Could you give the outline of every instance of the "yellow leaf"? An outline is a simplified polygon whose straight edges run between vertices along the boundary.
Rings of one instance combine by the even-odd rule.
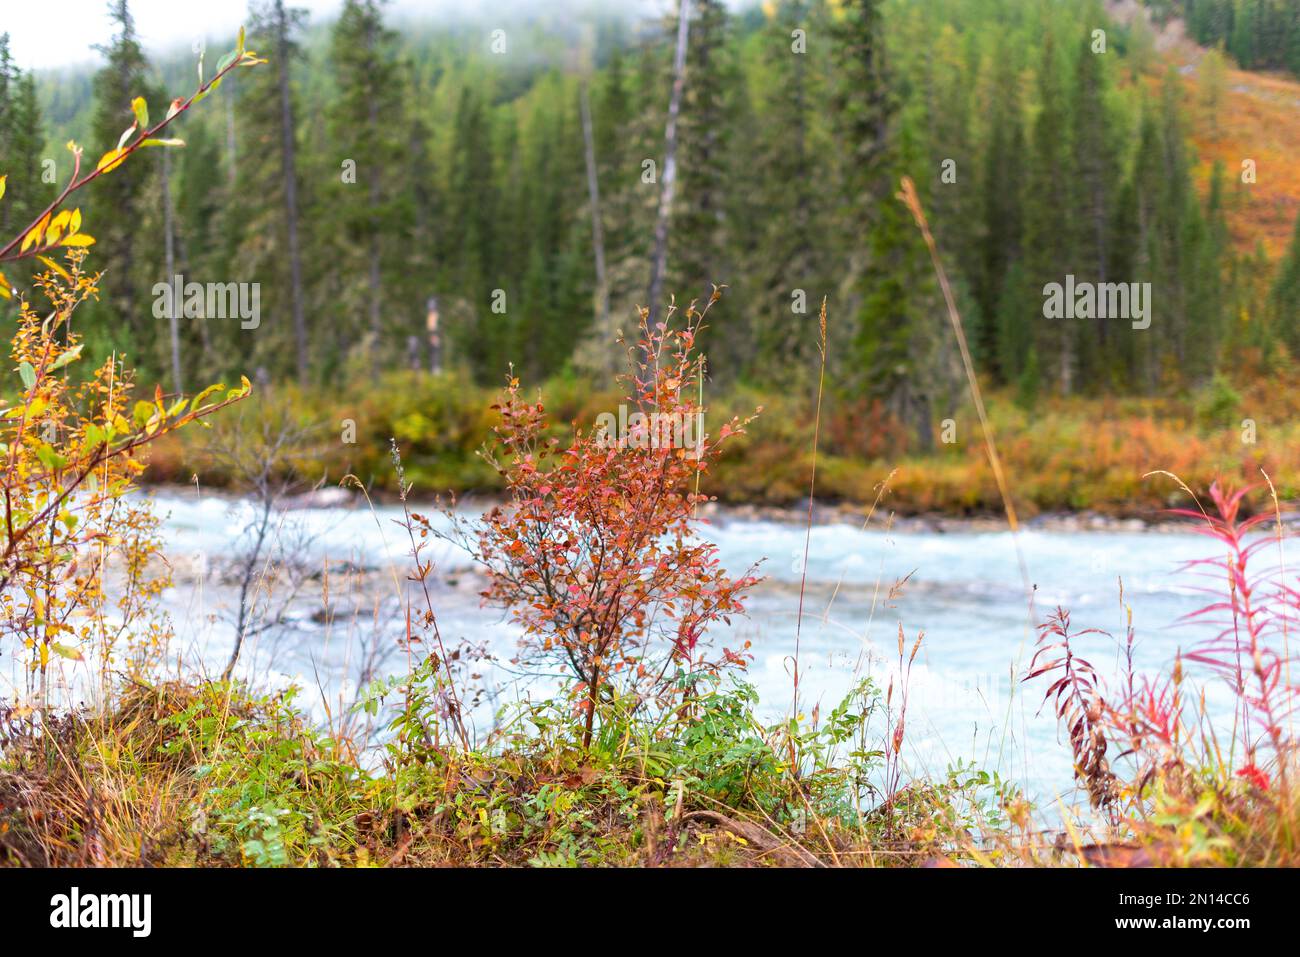
[[[5,175],[0,175],[0,198],[3,198],[6,188],[7,174]]]
[[[137,97],[132,100],[131,105],[132,111],[141,129],[147,128],[149,124],[147,103],[143,97]]]
[[[77,233],[80,229],[82,218],[81,213],[79,208],[73,210],[68,231],[72,234]]]
[[[41,236],[46,226],[50,219],[50,215],[48,212],[36,225],[31,228],[25,236],[21,245],[20,252],[24,252],[33,245],[39,242]]]
[[[63,241],[61,245],[65,246],[82,247],[93,245],[96,240],[88,234],[80,233],[76,234],[67,236]]]
[[[56,245],[59,239],[63,234],[64,228],[70,218],[71,214],[69,210],[63,210],[55,216],[46,230],[43,242],[47,245]]]
[[[0,297],[11,300],[12,296],[11,288],[5,276],[0,272]]]
[[[71,278],[67,271],[56,262],[48,257],[42,256],[37,257],[49,268],[55,272],[65,280],[70,280]]]
[[[97,164],[96,169],[105,173],[110,172],[122,163],[126,157],[124,151],[120,147],[109,151],[103,155]]]

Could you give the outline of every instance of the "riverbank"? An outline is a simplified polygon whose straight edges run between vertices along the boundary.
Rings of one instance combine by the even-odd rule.
[[[1046,676],[1021,692],[1032,657],[1014,551],[1000,521],[923,529],[907,518],[889,534],[861,534],[842,512],[815,508],[799,669],[802,707],[789,715],[797,595],[802,599],[803,514],[800,508],[709,506],[720,561],[730,569],[767,557],[744,617],[712,629],[710,645],[743,650],[752,667],[715,684],[702,672],[647,712],[611,697],[589,745],[570,688],[542,683],[519,666],[517,634],[500,614],[478,605],[482,582],[436,556],[429,597],[413,579],[393,503],[333,490],[294,499],[289,514],[318,539],[303,565],[315,569],[298,601],[266,608],[278,626],[248,644],[233,682],[217,680],[230,649],[215,627],[193,654],[176,644],[152,649],[161,671],[131,676],[96,708],[67,711],[34,732],[23,718],[0,725],[0,861],[14,864],[228,866],[784,866],[1273,865],[1295,862],[1291,745],[1283,739],[1278,758],[1226,765],[1193,745],[1228,725],[1215,712],[1173,713],[1180,759],[1166,768],[1162,746],[1133,738],[1132,718],[1145,699],[1081,697],[1066,704],[1104,717],[1085,747],[1072,748],[1056,730],[1056,707],[1038,708]],[[1177,564],[1215,547],[1191,536],[1170,539],[1097,515],[1098,530],[1063,536],[1032,528],[1022,541],[1042,606],[1071,608],[1079,624],[1064,629],[1094,652],[1105,639],[1080,630],[1115,625],[1118,575],[1140,631],[1134,664],[1157,682],[1195,634],[1161,629],[1202,602],[1168,578]],[[249,504],[238,496],[174,486],[158,501],[165,548],[206,561],[236,555]],[[240,579],[227,567],[162,595],[189,642],[200,623],[233,622],[237,607],[220,608]],[[435,611],[451,669],[427,629],[412,641],[412,616],[427,600]],[[1209,674],[1190,680],[1179,666],[1177,686],[1190,702],[1222,687]],[[257,574],[257,594],[283,595],[286,576]],[[95,669],[93,661],[58,657],[51,671]],[[1087,763],[1102,737],[1115,768]],[[1122,693],[1102,653],[1095,675]],[[369,648],[390,649],[393,660],[377,669]],[[456,714],[473,719],[474,733],[460,738]],[[1050,768],[1050,787],[1030,784]]]
[[[814,526],[846,525],[871,530],[890,530],[902,533],[982,533],[1004,531],[1009,527],[1005,511],[988,514],[946,514],[938,511],[903,515],[893,512],[886,501],[874,508],[851,503],[812,501],[811,521]],[[1194,530],[1184,519],[1160,510],[1145,510],[1139,515],[1125,515],[1087,509],[1035,513],[1019,520],[1023,529],[1057,533],[1098,532],[1129,533],[1154,532],[1182,533]],[[700,506],[698,514],[703,521],[719,526],[749,522],[767,522],[785,526],[808,524],[810,516],[808,499],[780,505],[711,501]],[[367,496],[346,486],[328,486],[287,495],[277,503],[277,509],[290,512],[314,509],[367,509]],[[203,497],[234,503],[244,499],[240,494],[226,487],[187,487],[164,481],[143,486],[143,493],[170,500]],[[458,508],[471,514],[486,511],[505,502],[499,495],[471,493],[457,500]],[[433,498],[424,498],[414,489],[411,510],[426,515],[439,510],[443,505]],[[369,503],[382,508],[398,503],[394,492],[379,488],[369,492]]]
[[[1015,509],[1023,522],[1061,530],[1163,524],[1162,511],[1194,504],[1171,474],[1193,489],[1205,489],[1216,479],[1237,487],[1272,481],[1282,501],[1300,497],[1300,395],[1272,387],[1290,372],[1269,368],[1235,386],[1219,379],[1199,392],[1169,398],[1041,398],[1027,408],[1013,394],[995,390],[987,397],[988,410]],[[239,485],[225,447],[256,459],[268,437],[290,430],[297,436],[294,452],[277,464],[309,487],[320,480],[328,488],[350,475],[381,499],[398,488],[392,453],[396,444],[406,480],[420,499],[449,494],[483,499],[501,494],[500,477],[479,453],[498,423],[495,392],[452,374],[437,377],[404,372],[326,393],[279,386],[257,393],[251,401],[218,416],[215,431],[187,430],[166,437],[152,448],[146,481],[213,489]],[[816,466],[816,521],[856,520],[879,501],[878,514],[913,519],[939,530],[962,518],[986,528],[1004,520],[1004,508],[978,423],[967,408],[936,421],[934,449],[925,453],[875,406],[832,396],[825,403]],[[736,387],[709,397],[706,425],[763,411],[728,444],[725,454],[701,476],[701,490],[730,505],[779,522],[787,510],[804,513],[813,476],[812,409],[807,397]],[[601,414],[620,407],[621,396],[567,378],[543,384],[554,437],[566,442],[574,427],[589,430]]]

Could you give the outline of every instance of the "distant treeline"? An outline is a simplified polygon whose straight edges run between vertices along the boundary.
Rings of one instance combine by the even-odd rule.
[[[1239,170],[1217,170],[1208,190],[1194,188],[1189,118],[1204,106],[1155,54],[1149,29],[1110,23],[1099,0],[784,0],[733,14],[718,0],[692,0],[677,137],[675,198],[668,221],[665,290],[681,303],[727,284],[704,344],[714,382],[800,389],[816,374],[818,303],[829,300],[829,381],[840,394],[885,409],[923,442],[961,394],[959,368],[929,258],[909,214],[895,197],[902,174],[915,178],[958,295],[980,371],[1032,401],[1043,392],[1157,392],[1203,384],[1242,352],[1295,351],[1300,254],[1294,246],[1280,276],[1259,252],[1232,249],[1223,216],[1240,189]],[[179,273],[188,282],[260,282],[261,322],[182,318],[178,377],[192,381],[242,372],[323,382],[367,378],[377,368],[431,363],[426,315],[436,299],[441,362],[496,383],[511,364],[527,381],[608,368],[616,329],[630,334],[649,293],[678,23],[539,21],[491,26],[394,25],[376,0],[346,0],[340,19],[322,28],[274,0],[253,4],[247,44],[271,63],[228,80],[207,110],[178,122],[186,149],[155,152],[95,183],[87,202],[102,235],[91,264],[106,270],[102,300],[80,323],[94,350],[121,349],[163,379],[173,375],[166,324],[155,317],[153,287]],[[70,111],[86,79],[63,72],[40,77],[43,101],[60,114],[49,139],[84,138],[95,156],[130,124],[128,101],[142,92],[157,111],[194,81],[193,63],[146,61],[124,0],[114,2],[117,25],[89,101]],[[31,84],[8,64],[0,94],[0,136],[18,205],[55,188],[39,179],[46,137],[34,137]],[[1151,283],[1149,329],[1120,316],[1056,319],[1044,315],[1045,285]],[[591,205],[597,193],[605,270],[599,284]],[[224,50],[207,51],[208,72]]]
[[[1159,19],[1178,16],[1183,19],[1190,35],[1203,46],[1222,46],[1244,70],[1286,70],[1300,77],[1300,0],[1146,0]]]

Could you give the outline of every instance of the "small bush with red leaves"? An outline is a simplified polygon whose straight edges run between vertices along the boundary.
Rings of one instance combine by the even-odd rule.
[[[584,746],[588,746],[597,714],[606,704],[634,710],[647,706],[680,707],[701,676],[746,663],[745,648],[727,649],[711,657],[701,639],[709,625],[743,611],[742,596],[756,581],[753,568],[734,578],[721,567],[716,546],[698,535],[697,506],[708,498],[697,491],[699,482],[731,436],[742,434],[749,419],[732,418],[710,435],[703,432],[704,412],[697,399],[702,360],[695,346],[705,313],[690,305],[679,328],[672,328],[673,312],[652,328],[645,312],[628,382],[630,396],[618,427],[575,428],[566,444],[553,435],[542,401],[527,401],[513,375],[497,407],[501,420],[486,456],[502,476],[508,501],[472,525],[449,512],[455,537],[484,566],[490,579],[483,599],[509,609],[524,631],[523,658],[557,666],[572,679],[576,707],[585,712]]]

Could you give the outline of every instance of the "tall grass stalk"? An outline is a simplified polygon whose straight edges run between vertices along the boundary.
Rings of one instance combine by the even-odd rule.
[[[981,426],[983,440],[1012,536],[1027,603],[1027,618],[1015,664],[1017,672],[1024,653],[1025,644],[1037,624],[1034,606],[1034,591],[1019,538],[1019,523],[1009,484],[997,449],[994,431],[986,410],[961,319],[949,281],[942,265],[934,239],[914,184],[910,177],[904,176],[901,181],[901,191],[898,197],[909,209],[923,237],[944,297],[948,315],[959,349],[971,397],[976,409]],[[1011,708],[1015,699],[1014,684],[1008,696],[1007,713],[999,746],[999,766],[1005,749],[1006,732],[1010,722]]]
[[[823,296],[819,316],[819,339],[818,343],[820,359],[815,417],[808,505],[805,527],[805,537],[796,625],[795,646],[793,661],[793,683],[792,718],[797,719],[799,708],[799,671],[801,632],[807,577],[807,571],[813,515],[821,415],[827,354],[827,321],[826,300]]]

